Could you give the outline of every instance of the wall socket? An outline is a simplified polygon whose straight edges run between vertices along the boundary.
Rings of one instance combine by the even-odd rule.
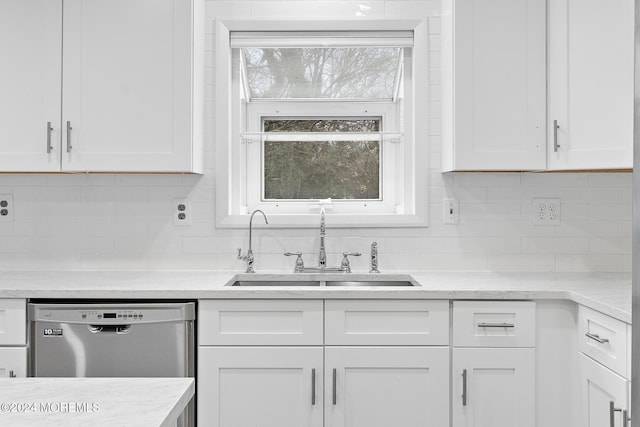
[[[551,198],[547,199],[539,198],[534,198],[532,202],[533,204],[533,212],[532,221],[534,225],[560,225],[560,216],[561,206],[559,198]]]
[[[457,199],[443,199],[443,224],[458,224],[459,220],[459,207]]]
[[[5,194],[0,196],[0,222],[13,222],[14,214],[13,194]]]
[[[191,206],[190,202],[185,199],[173,199],[173,205],[172,203],[173,211],[173,222],[174,226],[186,226],[191,225]]]

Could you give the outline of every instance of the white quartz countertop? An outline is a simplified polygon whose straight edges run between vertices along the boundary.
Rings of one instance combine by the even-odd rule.
[[[7,378],[0,380],[0,425],[15,427],[25,426],[52,427],[56,426],[65,427],[95,426],[100,427],[174,427],[177,419],[193,396],[195,388],[194,378]]]
[[[366,298],[409,299],[416,298],[439,299],[567,299],[605,313],[631,324],[631,273],[577,272],[573,273],[543,272],[437,272],[413,271],[386,273],[375,275],[355,272],[350,274],[294,274],[290,272],[259,272],[251,276],[231,271],[5,271],[0,276],[0,298],[58,298],[127,299],[142,298],[165,299],[252,298]],[[293,281],[303,279],[323,281],[328,280],[407,279],[407,275],[418,286],[406,287],[339,287],[315,286],[233,287],[228,285],[238,279],[262,279],[272,281]]]

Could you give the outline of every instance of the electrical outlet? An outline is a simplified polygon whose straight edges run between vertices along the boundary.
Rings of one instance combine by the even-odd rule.
[[[191,204],[185,199],[173,199],[173,222],[174,226],[186,226],[191,225]]]
[[[458,224],[459,211],[458,202],[456,199],[443,199],[443,224]]]
[[[532,220],[534,225],[560,225],[560,208],[561,206],[559,198],[541,199],[543,198],[534,198],[532,202],[533,211]]]
[[[12,222],[14,217],[14,213],[13,194],[5,194],[0,196],[0,222]]]

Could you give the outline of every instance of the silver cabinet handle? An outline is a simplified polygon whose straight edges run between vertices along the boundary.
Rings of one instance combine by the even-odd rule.
[[[51,122],[47,122],[47,131],[46,146],[46,150],[47,154],[51,153],[52,148],[51,143],[51,132],[53,131],[53,127],[51,126]]]
[[[467,369],[463,369],[462,374],[463,381],[462,388],[462,405],[465,406],[467,405]]]
[[[484,322],[482,323],[478,323],[477,326],[481,328],[514,328],[516,324],[510,323],[488,323]]]
[[[598,334],[586,333],[585,332],[585,336],[601,344],[609,343],[609,339],[600,337]]]
[[[618,408],[615,408],[615,406],[614,401],[610,401],[609,406],[610,423],[610,427],[615,427],[615,412],[622,412],[622,409]]]
[[[553,123],[554,146],[554,152],[557,152],[560,146],[558,142],[558,128],[559,130],[558,120],[554,120]]]
[[[9,377],[11,378],[15,378],[16,376],[13,370],[10,370],[9,373]]]
[[[312,405],[316,405],[316,383],[315,385],[316,379],[316,369],[312,367],[311,382],[312,393],[311,396],[311,401]]]
[[[66,123],[67,139],[67,145],[66,149],[67,153],[70,153],[72,148],[71,141],[71,131],[72,129],[70,121],[67,121]]]
[[[631,419],[628,415],[628,410],[624,410],[622,411],[623,417],[623,423],[622,427],[627,427],[628,423],[632,420]]]
[[[337,370],[338,369],[334,368],[332,374],[333,379],[332,394],[333,392],[332,401],[333,405],[337,405]]]

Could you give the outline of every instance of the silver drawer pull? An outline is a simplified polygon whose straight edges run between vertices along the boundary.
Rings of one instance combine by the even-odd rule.
[[[9,377],[11,378],[15,378],[16,376],[16,375],[13,370],[10,370],[9,373]]]
[[[53,127],[51,126],[51,122],[47,122],[47,131],[46,146],[46,150],[47,154],[51,153],[52,148],[51,143],[51,134],[53,130]]]
[[[335,367],[332,372],[333,386],[332,395],[333,393],[332,400],[332,404],[335,405],[337,404],[337,370]]]
[[[554,152],[557,152],[560,145],[558,142],[558,130],[560,127],[558,124],[558,120],[554,120],[553,122],[553,126],[554,146]]]
[[[481,328],[514,328],[516,324],[510,323],[478,323],[477,326]]]
[[[316,369],[314,368],[312,368],[312,376],[311,381],[312,395],[311,397],[312,405],[315,405],[316,403],[316,377]]]
[[[67,138],[67,147],[66,149],[67,153],[70,153],[72,149],[71,138],[71,132],[73,128],[72,129],[71,122],[69,121],[66,122]]]
[[[600,337],[598,334],[586,333],[585,336],[601,344],[609,343],[609,339]]]
[[[618,408],[615,408],[615,404],[614,401],[610,401],[609,407],[610,423],[610,427],[615,427],[615,412],[622,412],[622,409]],[[626,424],[626,420],[624,423]],[[625,415],[624,412],[623,415]]]
[[[462,374],[463,381],[462,388],[462,405],[465,406],[467,405],[467,369],[463,369]]]

